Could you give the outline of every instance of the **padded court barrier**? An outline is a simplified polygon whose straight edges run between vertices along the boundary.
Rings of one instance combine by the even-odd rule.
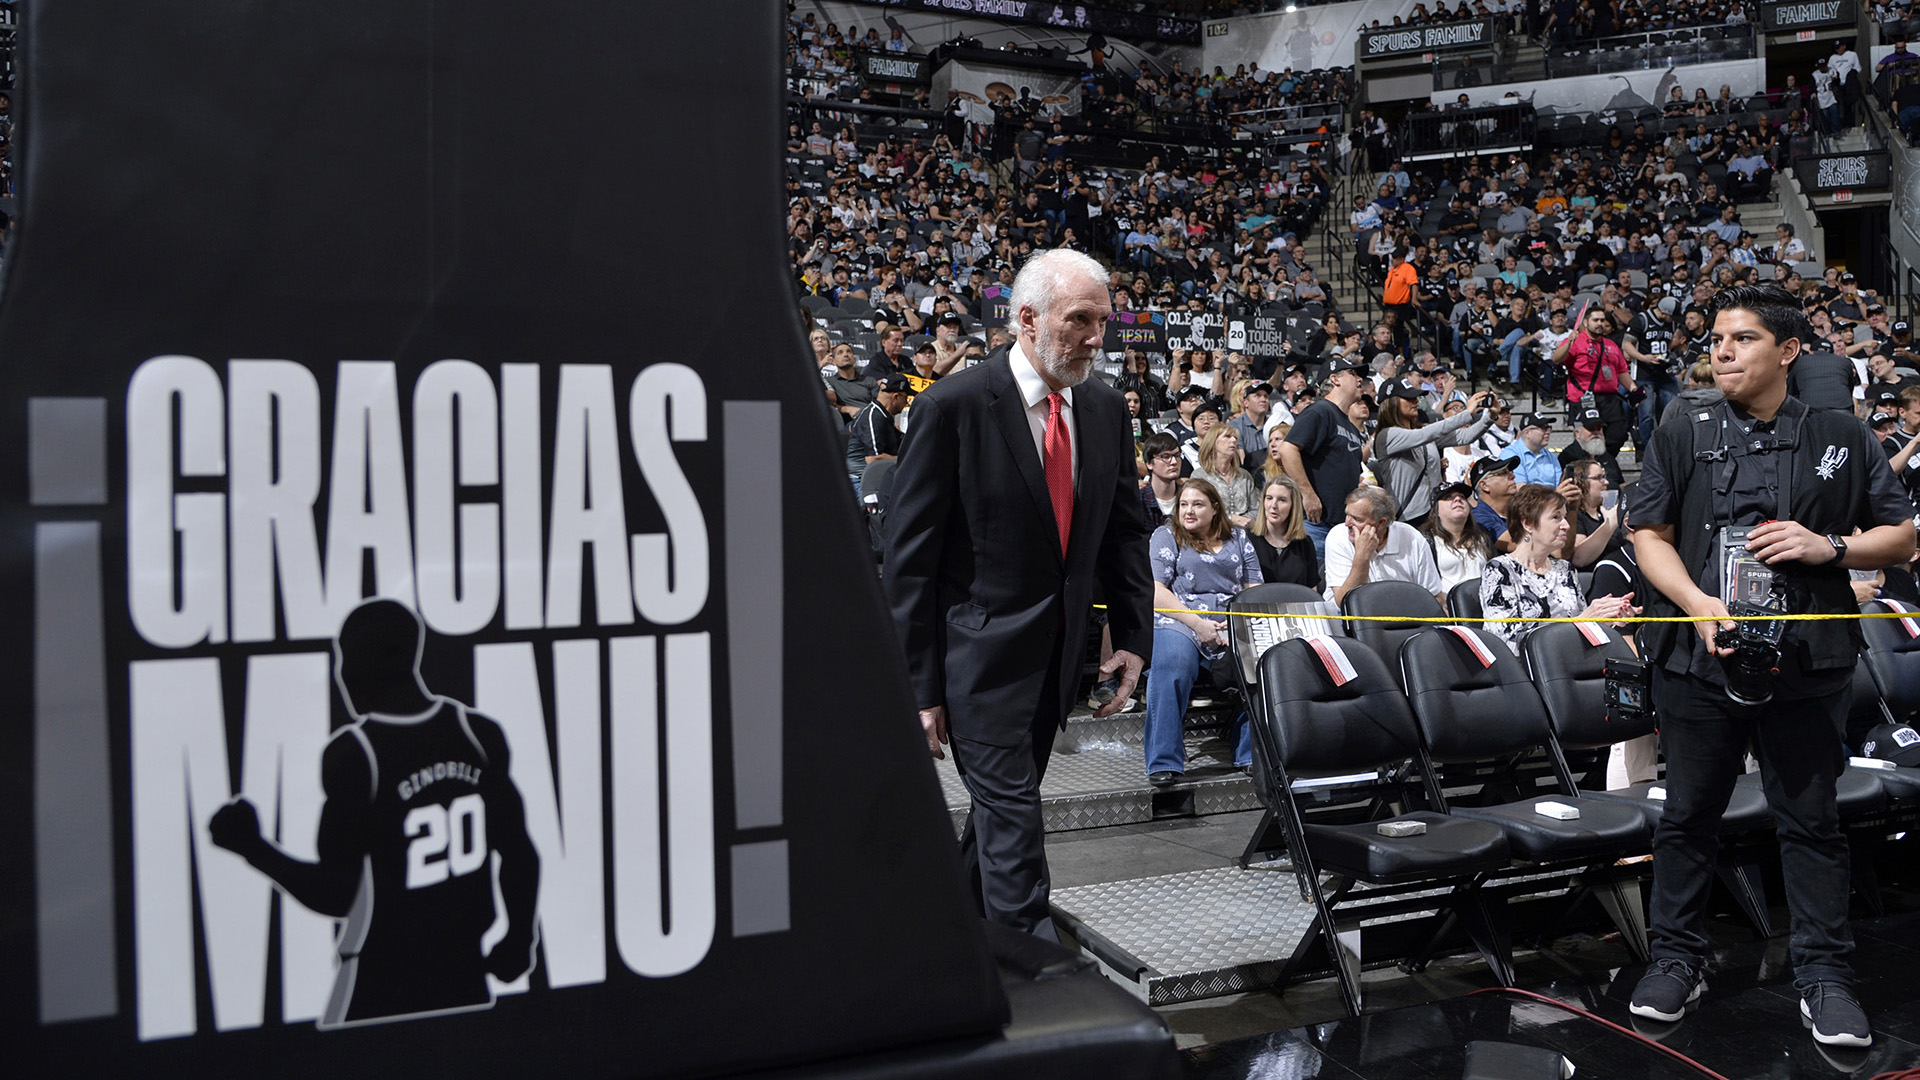
[[[1010,999],[964,887],[950,829],[898,654],[873,648],[852,668],[817,662],[823,645],[893,640],[834,430],[798,324],[781,227],[781,9],[652,4],[149,3],[31,4],[19,93],[23,203],[0,306],[5,644],[19,698],[0,728],[0,982],[12,1068],[21,1075],[662,1076],[794,1066],[939,1043],[946,1074],[1029,1050],[1071,1076],[1064,1044],[1154,1023],[1142,1008],[1064,1007],[1057,1024],[1007,1023]],[[410,749],[398,725],[358,712],[331,684],[335,630],[364,596],[396,598],[424,623],[382,621],[396,684],[442,696]],[[1124,1067],[1098,1057],[1100,1076],[1164,1073],[1172,1042]],[[375,867],[342,948],[335,943],[365,851]],[[347,891],[274,888],[306,864]]]

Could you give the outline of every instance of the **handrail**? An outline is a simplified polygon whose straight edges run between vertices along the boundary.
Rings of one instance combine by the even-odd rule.
[[[1231,111],[1226,115],[1230,118],[1260,116],[1272,113],[1282,113],[1294,118],[1309,117],[1338,116],[1343,115],[1347,107],[1346,103],[1330,101],[1278,106],[1270,106],[1258,109],[1241,110]]]
[[[1690,41],[1725,40],[1737,37],[1752,37],[1754,32],[1753,22],[1736,24],[1714,23],[1613,35],[1602,38],[1579,39],[1561,44],[1549,44],[1545,50],[1550,56],[1594,52],[1607,52],[1654,45],[1684,44]]]

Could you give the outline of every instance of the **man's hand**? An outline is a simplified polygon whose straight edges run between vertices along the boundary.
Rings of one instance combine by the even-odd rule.
[[[1709,654],[1719,657],[1732,656],[1732,648],[1716,648],[1715,635],[1718,630],[1731,630],[1736,628],[1724,603],[1719,598],[1703,593],[1701,599],[1686,611],[1697,620],[1692,625],[1705,644]]]
[[[928,747],[933,758],[943,760],[947,757],[941,746],[949,741],[946,712],[944,706],[936,706],[919,710],[919,715],[926,737]]]
[[[209,834],[215,845],[246,858],[263,844],[257,810],[246,798],[238,798],[217,809],[209,821]]]
[[[1839,556],[1833,546],[1823,535],[1815,533],[1796,521],[1769,521],[1754,528],[1749,535],[1748,550],[1755,558],[1770,565],[1790,561],[1797,561],[1807,565],[1820,565],[1832,562]]]
[[[1132,696],[1145,663],[1141,657],[1126,650],[1118,650],[1099,668],[1099,678],[1103,681],[1118,674],[1119,684],[1114,697],[1093,714],[1097,718],[1112,716]],[[944,738],[944,717],[942,717],[942,729]]]
[[[1349,528],[1353,547],[1353,560],[1356,565],[1368,561],[1380,550],[1382,540],[1381,532],[1373,524]]]
[[[1320,523],[1322,519],[1323,504],[1313,489],[1309,488],[1302,492],[1304,499],[1304,515],[1309,522]]]
[[[1494,396],[1491,391],[1481,391],[1474,394],[1467,402],[1468,410],[1476,413],[1487,407]]]

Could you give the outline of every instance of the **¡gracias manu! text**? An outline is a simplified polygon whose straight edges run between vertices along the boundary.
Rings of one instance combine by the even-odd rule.
[[[331,439],[322,438],[319,384],[305,365],[282,360],[233,360],[224,383],[214,367],[194,357],[162,356],[143,362],[130,381],[127,406],[127,531],[130,609],[136,631],[152,645],[174,649],[207,643],[330,638],[347,612],[367,596],[398,598],[441,634],[468,634],[490,625],[502,610],[507,630],[581,626],[584,564],[591,559],[595,624],[671,626],[692,620],[706,605],[709,573],[707,523],[671,444],[707,439],[707,398],[700,376],[682,364],[649,365],[627,387],[625,440],[610,366],[561,365],[549,445],[543,445],[540,374],[536,364],[502,364],[498,380],[474,362],[444,359],[425,368],[412,388],[410,448],[393,363],[345,362],[338,364]],[[621,458],[630,453],[665,524],[663,533],[629,535]],[[498,489],[498,501],[462,497],[462,489]],[[315,525],[325,515],[324,546]],[[285,626],[276,626],[276,596]]]
[[[624,387],[624,412],[609,365],[560,365],[552,407],[543,410],[539,367],[504,363],[495,375],[467,360],[443,360],[424,368],[403,400],[392,363],[339,363],[329,433],[323,434],[319,383],[307,366],[282,360],[232,360],[224,371],[191,356],[158,356],[140,365],[129,382],[126,414],[128,594],[133,628],[151,645],[185,654],[128,663],[137,1025],[141,1040],[184,1037],[202,1030],[205,999],[216,1031],[254,1029],[268,1021],[270,953],[278,952],[280,1022],[297,1024],[321,1016],[337,966],[335,922],[284,899],[278,905],[278,950],[271,941],[276,905],[270,880],[209,841],[208,817],[237,793],[248,796],[290,856],[312,860],[323,790],[317,763],[331,734],[332,657],[324,642],[367,595],[400,599],[444,636],[582,626],[584,566],[591,565],[595,625],[677,627],[699,616],[709,601],[709,527],[673,446],[707,440],[708,393],[699,375],[681,364],[651,364]],[[711,633],[634,631],[536,643],[490,638],[472,643],[473,705],[502,725],[541,873],[538,907],[541,977],[549,989],[604,983],[616,962],[638,977],[667,978],[694,969],[708,953],[717,925]],[[628,533],[627,454],[664,524],[660,533]],[[235,659],[194,654],[209,645],[284,639],[314,641],[310,651],[265,650]],[[414,786],[480,777],[436,766],[393,782]],[[477,853],[448,846],[445,873],[471,869]],[[229,701],[223,667],[243,668],[240,701]]]

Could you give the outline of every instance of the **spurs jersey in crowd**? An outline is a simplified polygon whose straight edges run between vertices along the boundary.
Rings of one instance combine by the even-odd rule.
[[[506,745],[497,724],[444,697],[436,708],[418,717],[399,718],[371,715],[337,733],[326,757],[329,800],[363,791],[364,803],[350,832],[362,839],[366,851],[358,895],[339,937],[340,970],[322,1027],[490,1006],[481,938],[497,919],[486,814],[495,792],[512,782],[485,747]]]

